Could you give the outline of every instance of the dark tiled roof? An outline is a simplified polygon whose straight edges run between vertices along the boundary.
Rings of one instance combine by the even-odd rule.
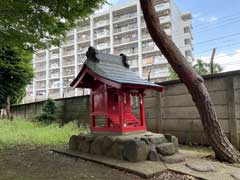
[[[118,56],[114,55],[101,53],[97,51],[94,51],[97,53],[92,56],[90,54],[84,64],[85,65],[94,72],[100,76],[104,78],[121,84],[140,85],[148,86],[153,87],[161,87],[161,86],[140,78],[139,76],[130,69],[125,66],[122,60],[122,56]]]

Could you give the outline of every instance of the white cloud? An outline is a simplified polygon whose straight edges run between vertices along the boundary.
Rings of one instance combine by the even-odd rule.
[[[201,22],[205,22],[210,23],[218,20],[218,18],[214,16],[205,17],[199,16],[195,19]]]
[[[209,17],[208,21],[211,22],[217,21],[219,19],[217,17],[213,16],[211,17]]]
[[[107,2],[109,3],[105,3],[96,13],[105,11],[109,9],[110,7],[115,5],[121,3],[122,0],[108,0]]]
[[[240,49],[236,49],[234,53],[228,54],[224,53],[220,53],[216,52],[216,57],[215,55],[214,61],[215,63],[219,63],[223,69],[224,72],[228,71],[239,70],[240,70]],[[204,61],[205,62],[209,63],[210,61],[211,56],[202,56],[198,57],[198,56],[194,59],[200,59]]]
[[[201,12],[200,12],[196,13],[194,13],[193,16],[193,18],[198,18],[203,15],[202,14]]]

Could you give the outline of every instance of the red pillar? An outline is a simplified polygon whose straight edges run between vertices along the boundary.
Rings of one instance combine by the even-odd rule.
[[[141,125],[146,128],[145,114],[144,107],[144,95],[142,92],[139,97],[140,97],[140,113],[141,121]]]
[[[90,112],[91,110],[91,114],[94,113],[94,96],[93,91],[91,91],[90,96],[90,101],[91,105],[90,108],[91,106]],[[92,119],[91,126],[91,127],[95,127],[96,125],[95,119],[95,115],[91,115],[91,121]]]
[[[104,104],[105,118],[105,125],[108,127],[110,127],[110,122],[108,116],[108,88],[106,84],[104,84],[104,93],[103,91],[104,97]]]
[[[119,93],[119,100],[120,112],[119,110],[120,118],[120,129],[122,130],[124,127],[124,96],[123,98],[124,94],[122,93],[123,92]]]

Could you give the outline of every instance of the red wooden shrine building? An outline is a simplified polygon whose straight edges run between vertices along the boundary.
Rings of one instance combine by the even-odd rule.
[[[91,110],[91,132],[96,133],[102,132],[106,133],[110,132],[115,133],[126,133],[138,131],[146,131],[146,125],[144,109],[144,90],[151,89],[159,91],[163,91],[163,87],[139,78],[134,72],[129,69],[129,65],[127,63],[127,57],[122,54],[119,56],[101,53],[90,46],[86,54],[87,58],[82,67],[78,75],[69,86],[76,88],[90,88],[91,90],[90,98]],[[131,99],[138,99],[140,111],[140,117],[139,119],[132,113],[131,106]]]

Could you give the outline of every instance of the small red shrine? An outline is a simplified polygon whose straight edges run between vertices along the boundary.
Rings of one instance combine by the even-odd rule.
[[[89,48],[86,54],[87,58],[77,76],[70,85],[75,88],[90,88],[91,90],[90,98],[91,110],[91,133],[126,133],[140,131],[146,131],[146,125],[144,109],[144,90],[151,89],[159,91],[163,91],[163,87],[139,78],[134,72],[130,70],[127,62],[127,58],[123,53],[119,56],[101,53],[92,47]],[[131,99],[138,100],[140,111],[140,115],[139,119],[132,113],[131,104]]]

